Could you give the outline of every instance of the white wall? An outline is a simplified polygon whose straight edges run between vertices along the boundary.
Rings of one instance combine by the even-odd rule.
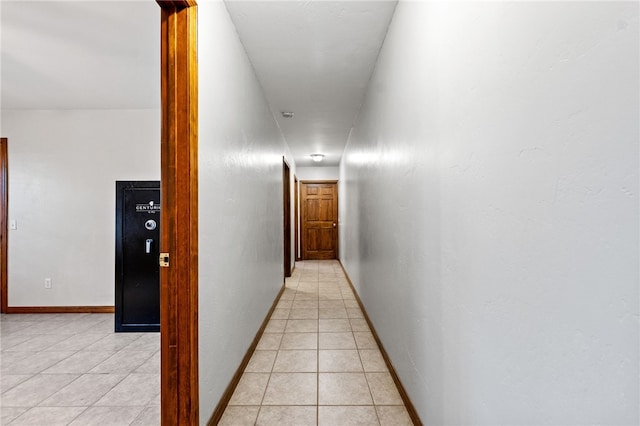
[[[283,283],[283,231],[282,157],[287,156],[293,178],[295,166],[246,55],[223,3],[217,2],[201,2],[198,7],[199,97],[199,295],[200,423],[206,424],[260,326]]]
[[[160,180],[160,114],[158,110],[144,110],[2,110],[2,135],[9,139],[9,220],[17,221],[17,230],[9,230],[8,267],[8,306],[114,306],[115,226],[115,180]],[[44,289],[44,280],[49,276],[52,280],[52,289]]]
[[[537,424],[639,424],[638,229],[639,54],[638,3],[581,2],[399,2],[361,112],[341,165],[341,257],[405,386],[425,424],[473,424],[496,425]]]
[[[298,180],[339,180],[339,167],[297,167],[296,173]]]

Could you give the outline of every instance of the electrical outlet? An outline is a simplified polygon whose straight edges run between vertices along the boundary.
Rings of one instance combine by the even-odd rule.
[[[45,290],[46,289],[51,289],[52,287],[52,282],[51,278],[45,278],[44,283]]]
[[[17,221],[15,220],[11,220],[10,223],[10,230],[17,230]]]

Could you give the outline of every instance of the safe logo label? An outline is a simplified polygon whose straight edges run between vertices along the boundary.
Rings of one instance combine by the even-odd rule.
[[[136,212],[143,213],[153,213],[153,214],[160,211],[160,205],[155,203],[154,201],[149,201],[149,203],[145,204],[136,204]]]

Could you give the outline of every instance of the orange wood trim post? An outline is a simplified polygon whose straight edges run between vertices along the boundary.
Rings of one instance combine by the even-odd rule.
[[[197,43],[197,13],[196,2],[192,0],[157,0],[162,10],[161,37],[162,132],[161,151],[161,252],[169,254],[169,267],[161,267],[161,415],[162,425],[197,425],[199,420],[198,363],[198,196],[197,188],[198,100]]]
[[[7,272],[8,262],[8,226],[7,222],[8,216],[8,142],[7,138],[0,138],[0,300],[1,298],[0,309],[0,313],[7,313],[8,309],[8,276]]]

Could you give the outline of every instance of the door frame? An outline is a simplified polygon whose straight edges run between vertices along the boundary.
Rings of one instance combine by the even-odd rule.
[[[339,212],[339,203],[338,180],[302,180],[298,183],[303,184],[336,184],[336,212]],[[306,260],[305,256],[304,241],[304,232],[300,232],[300,236],[301,256],[301,260]],[[335,255],[335,259],[339,259],[339,237],[337,234],[336,238]],[[303,217],[302,213],[303,209],[301,206],[300,211],[300,228],[302,231],[304,230],[303,221]],[[338,217],[336,217],[336,232],[339,232],[339,226]],[[302,196],[300,200],[302,203]]]
[[[8,275],[7,271],[8,263],[8,171],[8,138],[0,138],[0,300],[0,313],[7,313],[8,309]]]
[[[301,260],[299,252],[299,222],[300,218],[299,213],[299,182],[297,177],[294,173],[294,249],[294,257],[296,261]]]
[[[284,278],[290,277],[292,273],[291,262],[292,257],[291,256],[291,184],[290,167],[283,155],[283,235],[284,255],[283,266]]]
[[[199,423],[198,360],[198,165],[197,157],[198,145],[198,80],[197,57],[197,5],[195,0],[156,0],[161,9],[161,101],[162,119],[161,142],[161,241],[160,252],[168,254],[168,266],[160,268],[161,304],[161,425],[194,425]]]

